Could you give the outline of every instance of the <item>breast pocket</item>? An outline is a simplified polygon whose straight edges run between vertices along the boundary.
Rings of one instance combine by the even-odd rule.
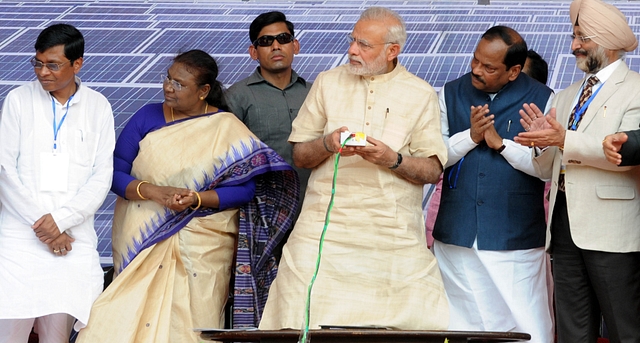
[[[98,143],[100,135],[99,134],[82,130],[76,130],[74,139],[73,150],[71,154],[74,158],[74,163],[82,167],[87,167],[91,168],[93,166],[96,156]]]
[[[392,117],[390,115],[385,121],[383,134],[380,140],[396,152],[406,145],[410,141],[411,135],[412,125],[410,125],[408,119],[402,116],[396,115]]]

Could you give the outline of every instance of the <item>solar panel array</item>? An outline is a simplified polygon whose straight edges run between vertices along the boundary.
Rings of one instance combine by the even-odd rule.
[[[228,86],[249,75],[258,64],[248,57],[248,26],[257,14],[272,10],[281,10],[296,26],[296,35],[300,42],[301,52],[294,60],[294,69],[308,81],[313,81],[320,72],[345,63],[347,46],[345,38],[363,9],[372,6],[390,7],[400,13],[407,23],[408,40],[400,61],[411,72],[425,79],[437,89],[468,71],[473,51],[482,33],[493,25],[506,25],[518,30],[532,47],[550,63],[550,87],[559,91],[584,76],[576,67],[570,48],[569,1],[491,1],[491,5],[479,5],[474,1],[400,0],[350,0],[250,1],[214,0],[208,1],[118,0],[66,1],[51,0],[46,2],[28,1],[2,1],[0,8],[0,102],[14,86],[36,79],[29,61],[34,55],[33,45],[38,34],[43,28],[55,23],[69,23],[79,28],[86,37],[85,63],[80,75],[84,83],[103,93],[112,102],[118,134],[134,112],[146,103],[162,101],[159,75],[165,72],[175,53],[195,48],[204,50],[215,56],[220,66],[220,80]],[[109,263],[111,255],[110,232],[115,195],[110,194],[96,217],[96,229],[100,237],[99,248],[104,263]],[[615,3],[626,15],[634,32],[640,32],[640,11],[636,2]],[[637,50],[627,54],[627,62],[633,70],[640,71],[640,56]]]

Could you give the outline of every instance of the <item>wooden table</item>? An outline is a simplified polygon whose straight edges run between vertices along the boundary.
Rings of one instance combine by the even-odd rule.
[[[527,341],[531,338],[529,334],[513,332],[482,332],[460,331],[432,331],[372,329],[318,329],[308,331],[311,343],[348,342],[353,343],[411,343],[415,342],[428,343],[444,343],[446,337],[450,343],[475,342],[510,342]],[[298,342],[300,330],[259,330],[235,331],[203,330],[201,337],[206,340],[226,342],[250,342],[273,343],[294,343]]]

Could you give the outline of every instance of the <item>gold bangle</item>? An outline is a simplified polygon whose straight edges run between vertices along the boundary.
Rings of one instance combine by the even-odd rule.
[[[198,200],[198,202],[197,206],[193,207],[194,206],[190,206],[191,209],[195,211],[196,210],[201,206],[202,202],[201,197],[198,192],[195,192],[195,194]]]
[[[148,199],[144,197],[141,193],[140,188],[142,184],[149,183],[148,181],[140,181],[137,186],[136,189],[136,191],[141,200],[148,200]]]

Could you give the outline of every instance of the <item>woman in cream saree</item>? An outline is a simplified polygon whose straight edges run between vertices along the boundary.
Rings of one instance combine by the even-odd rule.
[[[168,186],[198,191],[230,189],[236,191],[251,183],[255,183],[255,193],[251,200],[241,206],[222,210],[192,205],[179,213],[154,201],[117,199],[113,227],[113,256],[117,277],[93,305],[88,327],[80,331],[78,342],[199,342],[195,328],[224,328],[224,308],[229,292],[230,277],[234,274],[234,327],[257,326],[268,292],[268,288],[276,273],[275,259],[271,252],[289,228],[297,204],[298,180],[290,166],[272,150],[262,143],[230,112],[204,114],[170,122],[145,134],[139,142],[139,149],[131,167],[131,177],[158,186]],[[152,104],[144,107],[131,120],[146,125],[162,112],[164,104]],[[221,192],[220,207],[224,206]],[[138,184],[138,194],[143,198]]]

